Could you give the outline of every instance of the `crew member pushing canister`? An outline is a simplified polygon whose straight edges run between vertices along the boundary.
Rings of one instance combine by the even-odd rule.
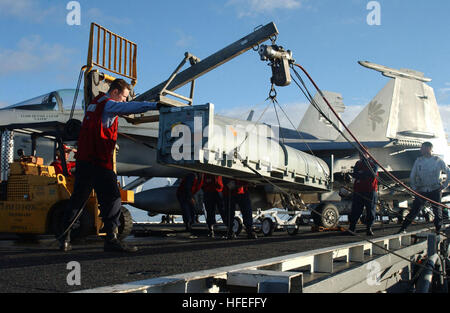
[[[236,204],[238,205],[241,211],[243,218],[243,223],[246,229],[247,234],[247,238],[252,239],[256,239],[257,237],[256,233],[253,230],[253,221],[251,201],[248,189],[248,183],[243,181],[235,180],[224,179],[225,186],[227,190],[224,193],[228,229],[228,238],[233,240],[234,236],[232,229],[235,214]],[[228,197],[228,200],[225,199]]]
[[[74,189],[69,203],[64,212],[64,228],[68,229],[80,210],[86,203],[93,188],[96,193],[106,236],[104,246],[105,251],[135,252],[138,248],[128,246],[118,239],[119,218],[121,213],[121,197],[117,182],[117,176],[113,169],[113,159],[118,133],[118,115],[143,113],[147,111],[159,109],[159,104],[152,102],[126,102],[131,90],[130,86],[124,79],[116,79],[111,84],[107,94],[102,93],[91,101],[87,108],[82,124],[78,140],[78,147],[76,155],[76,167]],[[67,251],[71,249],[70,240],[70,230],[60,238],[60,250]]]
[[[194,196],[201,190],[203,183],[204,175],[197,173],[188,173],[182,180],[177,190],[177,198],[179,202],[180,206],[182,210],[183,221],[188,232],[192,232],[192,225],[195,219],[195,201]]]
[[[222,178],[221,176],[217,176],[206,174],[204,179],[203,188],[202,186],[204,197],[204,203],[207,215],[206,219],[209,231],[209,236],[214,238],[214,232],[213,225],[216,224],[216,209],[221,216],[224,223],[226,219],[224,209],[224,201],[222,192],[224,188]]]

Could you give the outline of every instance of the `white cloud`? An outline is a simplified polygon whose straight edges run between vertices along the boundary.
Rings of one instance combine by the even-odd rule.
[[[176,44],[176,46],[184,48],[191,46],[194,40],[194,38],[190,35],[186,34],[184,31],[180,30],[175,30],[176,33],[178,37],[178,39],[175,44]]]
[[[445,83],[445,87],[441,88],[438,89],[437,97],[440,102],[447,101],[450,97],[450,82],[446,82],[448,83]]]
[[[346,105],[345,110],[342,114],[341,119],[348,125],[352,122],[363,109],[366,106],[364,105],[350,105],[352,106],[347,106]]]
[[[247,119],[249,114],[252,109],[255,111],[252,119],[255,123],[257,121],[271,125],[278,126],[277,116],[274,109],[272,104],[268,102],[263,103],[253,108],[243,107],[242,106],[235,108],[231,111],[232,110],[220,110],[217,112],[218,114],[234,118],[243,119]],[[284,113],[277,107],[278,116],[280,121],[281,126],[287,128],[297,128],[310,103],[291,103],[289,104],[281,104],[284,111],[289,116],[289,120]]]
[[[0,0],[0,17],[11,17],[32,22],[40,23],[44,21],[47,21],[49,16],[54,14],[58,11],[57,7],[42,8],[38,3],[38,1],[32,0]]]
[[[296,128],[297,128],[310,103],[290,103],[292,104],[282,105],[283,109],[289,116],[289,118]],[[217,114],[233,118],[242,119],[246,119],[248,116],[252,108],[240,106],[231,110],[219,110]],[[346,106],[345,110],[341,117],[341,118],[347,126],[352,122],[363,109],[366,105],[353,105],[351,106]],[[439,105],[439,109],[443,125],[447,138],[450,138],[450,105]],[[273,106],[270,106],[268,110],[264,114],[260,122],[266,123],[270,125],[278,126],[278,122],[276,116]],[[287,128],[293,128],[289,120],[285,117],[284,113],[277,108],[281,126]],[[266,107],[267,103],[265,104],[261,104],[254,108],[253,108],[255,112],[253,118],[255,122],[260,118]]]
[[[283,111],[289,116],[289,120],[284,113],[277,107],[278,116],[282,127],[291,128],[297,128],[310,104],[305,102],[306,103],[298,103],[282,104]],[[239,107],[232,110],[218,110],[218,114],[234,118],[243,119],[247,118],[252,108],[244,107],[246,108]],[[357,105],[355,106],[346,106],[344,112],[341,116],[341,119],[347,124],[351,123],[356,116],[361,112],[365,105]],[[269,107],[262,117],[261,122],[278,126],[278,120],[272,104]],[[254,108],[253,121],[257,121],[261,116],[265,109],[267,104],[264,104]],[[450,105],[449,107],[449,119],[450,117]]]
[[[448,139],[449,137],[450,139],[450,105],[439,105],[439,109],[443,125],[445,133],[446,133]]]
[[[302,7],[302,2],[305,0],[229,0],[226,4],[226,6],[232,6],[236,7],[237,11],[239,17],[254,16],[263,13],[271,13],[276,10],[281,9],[290,9],[288,10],[298,9]]]
[[[59,67],[68,63],[73,50],[66,48],[59,44],[51,44],[43,42],[39,35],[32,35],[21,39],[17,44],[16,49],[0,49],[0,76],[8,75],[20,72],[31,72],[43,69],[47,66]]]
[[[127,17],[118,17],[112,16],[105,14],[103,10],[98,8],[91,8],[86,11],[86,13],[87,19],[90,20],[94,21],[99,24],[103,25],[104,24],[109,25],[113,24],[118,25],[127,25],[132,23],[132,19]]]

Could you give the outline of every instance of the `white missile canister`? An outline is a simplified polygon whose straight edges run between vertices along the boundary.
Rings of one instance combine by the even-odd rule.
[[[270,181],[284,188],[307,192],[330,191],[330,171],[328,165],[323,160],[306,153],[284,145],[277,134],[279,128],[273,128],[268,125],[214,115],[214,104],[205,105],[171,108],[161,108],[160,113],[158,150],[158,162],[170,166],[180,167],[189,170],[214,174],[264,184]]]

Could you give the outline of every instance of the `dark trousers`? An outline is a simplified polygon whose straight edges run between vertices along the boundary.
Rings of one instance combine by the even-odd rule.
[[[350,217],[350,225],[353,230],[362,214],[364,208],[366,208],[366,217],[367,215],[366,224],[367,227],[372,227],[374,223],[376,216],[376,208],[377,194],[374,190],[373,192],[354,192],[351,212]]]
[[[187,197],[183,195],[177,195],[177,198],[179,202],[180,207],[182,211],[182,213],[183,221],[186,227],[186,229],[190,231],[192,225],[195,219],[195,207],[193,203],[192,202],[192,198]]]
[[[251,203],[250,197],[248,193],[242,194],[232,195],[229,200],[229,211],[227,215],[228,225],[229,229],[231,229],[233,224],[233,219],[235,215],[236,204],[238,205],[242,214],[243,218],[243,223],[247,230],[251,229],[253,225],[253,221]]]
[[[419,213],[421,209],[425,204],[425,200],[419,197],[415,197],[413,202],[412,209],[403,222],[402,227],[404,229],[409,226]],[[436,230],[440,231],[442,224],[442,217],[443,219],[442,207],[433,205],[432,207],[435,218],[434,219],[434,223]],[[440,203],[442,195],[441,191],[439,189],[434,191],[428,192],[420,192],[421,195],[427,198],[436,202]]]
[[[204,203],[207,216],[206,215],[206,220],[209,230],[212,230],[212,225],[216,224],[216,220],[215,216],[216,214],[216,210],[218,211],[221,216],[224,222],[224,224],[226,219],[224,209],[224,201],[223,196],[221,192],[204,192],[203,196],[204,198]]]
[[[74,190],[71,196],[70,201],[64,212],[64,227],[67,228],[76,216],[79,211],[87,201],[93,189],[95,190],[97,197],[101,214],[100,215],[104,224],[104,229],[106,233],[111,234],[113,229],[120,225],[119,219],[121,212],[121,197],[117,182],[117,177],[114,171],[110,170],[94,165],[89,162],[77,161],[76,166]]]

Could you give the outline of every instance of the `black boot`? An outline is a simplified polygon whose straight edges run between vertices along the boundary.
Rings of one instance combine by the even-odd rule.
[[[355,233],[356,225],[352,224],[351,223],[348,230],[342,232],[341,234],[344,236],[355,236]]]
[[[246,230],[247,234],[247,238],[250,239],[257,239],[257,235],[256,234],[253,230],[252,228],[247,228]]]
[[[227,234],[226,239],[228,240],[232,240],[236,239],[236,234],[231,230],[227,232]]]
[[[59,243],[60,243],[59,249],[64,252],[68,252],[68,251],[72,250],[72,246],[70,242],[71,240],[70,236],[71,230],[68,230],[66,234],[59,239]]]
[[[104,249],[105,252],[134,252],[138,251],[137,247],[133,246],[130,246],[126,244],[122,241],[118,239],[118,232],[117,228],[114,228],[111,232],[107,234],[105,238]]]
[[[368,236],[374,236],[374,235],[373,231],[371,227],[367,227],[366,234]]]

